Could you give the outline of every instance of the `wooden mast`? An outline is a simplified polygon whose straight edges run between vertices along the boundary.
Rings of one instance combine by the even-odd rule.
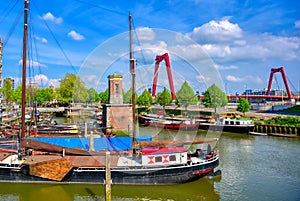
[[[132,78],[132,107],[133,129],[133,139],[132,143],[133,149],[133,153],[135,153],[136,137],[136,127],[137,123],[136,110],[136,104],[135,87],[135,69],[134,71],[135,66],[135,62],[133,58],[132,41],[132,17],[130,13],[129,14],[129,33],[130,51],[130,71]]]
[[[26,65],[27,57],[26,59],[27,53],[27,43],[28,21],[28,8],[29,2],[28,0],[24,0],[24,22],[23,41],[23,56],[22,75],[22,94],[21,113],[21,138],[24,138],[25,136],[25,129],[26,131],[25,124],[25,117],[26,95]]]

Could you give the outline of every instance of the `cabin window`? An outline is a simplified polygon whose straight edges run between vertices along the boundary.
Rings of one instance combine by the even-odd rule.
[[[176,161],[176,156],[174,155],[170,155],[169,158],[170,161]]]
[[[155,156],[155,161],[156,163],[161,162],[162,162],[162,157],[161,156],[157,156],[156,158]]]
[[[229,124],[234,125],[234,122],[232,121],[229,122],[231,123]]]
[[[230,123],[227,121],[225,121],[225,125],[228,125]]]
[[[240,125],[240,122],[236,122],[236,125]]]

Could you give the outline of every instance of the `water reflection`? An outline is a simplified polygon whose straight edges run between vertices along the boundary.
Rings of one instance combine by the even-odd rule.
[[[204,178],[194,182],[179,185],[147,186],[142,186],[112,185],[112,200],[137,201],[185,201],[216,200],[258,200],[262,201],[277,200],[300,200],[300,139],[281,138],[265,136],[252,136],[244,134],[235,134],[223,133],[220,137],[217,147],[220,155],[220,165],[218,169],[222,169],[222,179],[218,182]],[[104,200],[105,190],[103,185],[72,185],[68,184],[58,185],[40,184],[0,183],[0,201],[5,200],[35,201],[39,200],[52,201],[61,200],[65,201],[82,200]],[[156,132],[156,136],[160,139],[168,139],[172,138],[193,140],[195,138],[201,138],[206,136],[206,132],[199,132],[195,135],[187,132],[174,132],[166,130],[155,131],[146,128],[140,131],[140,135],[150,135]]]
[[[119,185],[112,185],[112,200],[118,201],[125,200],[135,201],[139,200],[158,201],[185,200],[219,200],[220,198],[219,193],[214,191],[214,181],[206,178],[193,182],[179,185],[149,186]],[[14,184],[8,183],[4,185],[2,183],[1,186],[0,200],[10,200],[35,201],[39,200],[48,201],[77,201],[86,200],[93,201],[104,200],[105,190],[105,186],[101,185],[65,184],[61,185],[41,184]]]

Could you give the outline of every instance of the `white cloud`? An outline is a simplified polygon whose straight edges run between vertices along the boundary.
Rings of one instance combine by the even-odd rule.
[[[27,82],[34,82],[38,83],[38,87],[43,88],[47,88],[51,86],[51,85],[55,87],[56,88],[58,88],[60,85],[59,79],[49,79],[46,75],[42,74],[38,74],[33,77],[27,78]],[[21,79],[18,77],[14,78],[13,78],[15,82],[15,87],[19,86],[21,83]]]
[[[61,17],[56,17],[50,12],[47,13],[42,16],[42,20],[43,18],[44,20],[53,22],[57,24],[61,24],[63,20]]]
[[[35,36],[35,39],[42,42],[43,43],[47,43],[48,42],[46,38],[41,37],[37,36]]]
[[[227,75],[226,78],[226,80],[233,82],[249,82],[261,84],[264,83],[262,79],[261,78],[257,76],[253,76],[249,75],[244,77],[239,77],[231,75]]]
[[[42,68],[48,67],[46,65],[42,64],[39,62],[31,60],[27,60],[26,65],[32,67],[44,67]],[[23,60],[19,60],[18,64],[21,66],[23,64]]]
[[[238,67],[234,65],[225,66],[225,65],[214,64],[216,69],[219,70],[231,70],[238,69]]]
[[[151,28],[147,27],[140,27],[142,28],[138,28],[135,30],[137,35],[138,35],[138,39],[141,41],[149,41],[154,40],[155,36],[155,33]]]
[[[49,80],[47,76],[43,74],[38,74],[40,75],[35,75],[34,77],[34,81],[38,83],[42,82],[42,83],[50,81]]]
[[[218,22],[213,20],[199,27],[194,28],[193,32],[187,34],[193,39],[201,45],[201,46],[215,62],[224,64],[224,62],[232,63],[238,61],[264,61],[268,60],[272,61],[280,59],[286,61],[299,60],[300,44],[300,37],[294,37],[278,36],[266,33],[256,34],[250,34],[246,33],[240,28],[238,24],[232,24],[228,19],[224,19]],[[295,22],[295,27],[300,27],[300,20]]]
[[[206,45],[202,45],[202,48],[208,53],[210,57],[216,58],[221,57],[221,58],[226,57],[231,55],[232,53],[231,47],[228,45],[209,44],[204,44]]]
[[[300,28],[300,20],[299,20],[295,22],[295,28]]]
[[[199,76],[196,76],[198,81],[201,83],[203,82],[204,83],[209,82],[211,80],[210,77],[206,77],[202,75],[197,75]]]
[[[49,79],[46,75],[42,74],[37,74],[39,75],[35,75],[33,79],[34,81],[34,82],[38,83],[38,86],[43,88],[47,88],[51,86],[54,86],[55,88],[59,87],[60,83],[58,79]]]
[[[41,39],[42,43],[47,43],[48,42],[47,39],[43,38]]]
[[[205,43],[216,42],[226,42],[230,41],[234,39],[238,39],[242,37],[243,33],[242,29],[240,28],[238,24],[234,24],[230,22],[229,23],[229,19],[224,19],[220,21],[217,21],[213,20],[199,27],[194,28],[192,32],[188,34],[190,37],[197,41],[201,41]]]
[[[84,36],[78,33],[74,30],[71,30],[68,34],[68,36],[74,40],[79,41],[84,39]]]
[[[226,76],[226,78],[228,81],[235,82],[243,82],[244,80],[245,79],[241,78],[235,76],[230,75]]]

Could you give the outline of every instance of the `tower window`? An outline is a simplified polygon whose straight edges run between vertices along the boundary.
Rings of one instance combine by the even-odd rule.
[[[118,96],[119,92],[119,84],[117,82],[115,85],[115,94],[117,94]]]

